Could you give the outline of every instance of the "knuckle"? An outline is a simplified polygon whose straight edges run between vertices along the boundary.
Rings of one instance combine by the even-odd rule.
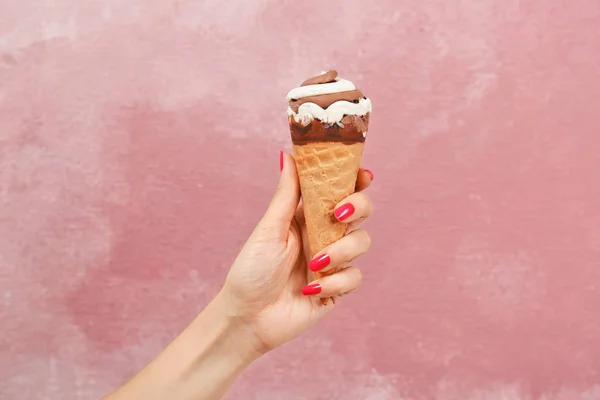
[[[357,192],[359,193],[355,193],[356,199],[356,201],[361,208],[365,208],[367,207],[369,202],[370,202],[368,196],[363,192]]]
[[[373,214],[374,210],[374,206],[372,202],[369,197],[367,197],[368,205],[368,215],[371,216]]]
[[[357,241],[361,248],[365,248],[363,253],[367,251],[370,247],[372,242],[372,240],[369,234],[366,230],[362,229],[359,229],[355,231],[357,236]]]
[[[371,247],[372,241],[370,234],[367,231],[363,230],[363,239],[365,243],[365,249],[367,250]]]
[[[371,245],[371,237],[366,231],[361,229],[357,229],[348,237],[348,241],[344,243],[344,246],[340,246],[339,252],[340,256],[340,265],[346,265],[367,252]]]

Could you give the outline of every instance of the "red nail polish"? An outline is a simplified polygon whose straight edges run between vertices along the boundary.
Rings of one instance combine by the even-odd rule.
[[[310,261],[309,265],[309,269],[314,272],[318,271],[324,268],[330,264],[330,258],[328,254],[324,254]]]
[[[315,295],[320,293],[322,289],[320,284],[316,283],[317,284],[312,284],[305,286],[302,290],[302,294],[306,296]]]
[[[373,182],[374,176],[374,175],[372,171],[367,169],[364,170],[364,171],[369,174],[371,182],[372,180]]]
[[[336,218],[340,221],[342,221],[353,215],[355,211],[355,207],[350,203],[347,203],[336,209],[334,213]]]
[[[284,155],[283,151],[280,151],[280,171],[284,170],[283,169],[284,163]]]

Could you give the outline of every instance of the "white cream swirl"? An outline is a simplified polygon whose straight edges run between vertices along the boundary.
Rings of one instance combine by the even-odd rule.
[[[372,108],[370,99],[366,98],[361,98],[352,102],[346,99],[336,101],[328,105],[325,109],[321,106],[313,102],[302,103],[297,109],[296,113],[290,105],[287,111],[289,117],[293,116],[296,122],[300,122],[304,125],[310,124],[311,120],[316,119],[328,124],[340,123],[345,115],[352,115],[363,116],[371,112]],[[345,92],[355,91],[356,87],[352,82],[338,77],[337,71],[333,70],[328,72],[322,72],[320,76],[312,78],[307,81],[318,82],[313,84],[305,84],[289,91],[286,97],[289,103],[303,98],[317,96],[328,95]],[[326,83],[321,83],[320,81],[331,79],[327,77],[330,75],[333,80]]]
[[[300,122],[304,125],[308,125],[312,119],[317,119],[325,123],[332,124],[340,122],[345,115],[354,115],[363,116],[372,111],[371,99],[360,99],[358,103],[349,102],[344,100],[335,102],[325,109],[314,103],[308,102],[299,106],[297,113],[293,111],[291,107],[288,106],[287,112],[288,116],[293,116],[296,122]]]

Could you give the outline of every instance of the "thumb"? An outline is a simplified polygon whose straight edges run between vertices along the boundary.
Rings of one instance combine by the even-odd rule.
[[[300,199],[300,190],[296,166],[294,158],[288,153],[280,151],[280,165],[281,171],[278,186],[267,210],[259,225],[263,228],[270,230],[281,238],[286,238],[293,218],[294,218]]]

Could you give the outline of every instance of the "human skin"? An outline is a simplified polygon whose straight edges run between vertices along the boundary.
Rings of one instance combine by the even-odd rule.
[[[292,156],[281,151],[280,156],[281,175],[277,189],[267,210],[234,262],[220,292],[186,329],[149,364],[132,379],[103,400],[125,400],[142,398],[146,400],[209,400],[221,398],[240,373],[262,355],[291,340],[311,327],[337,306],[331,302],[324,307],[319,299],[332,297],[336,299],[355,290],[360,284],[362,277],[360,269],[347,265],[370,248],[370,238],[366,231],[358,228],[359,224],[371,215],[373,208],[371,201],[362,190],[371,184],[373,175],[369,170],[360,169],[357,180],[357,192],[347,197],[336,206],[334,214],[342,222],[348,224],[348,234],[316,255],[314,259],[307,262],[309,252],[296,167]],[[312,281],[313,271],[325,271],[332,268],[342,268],[334,274]]]

